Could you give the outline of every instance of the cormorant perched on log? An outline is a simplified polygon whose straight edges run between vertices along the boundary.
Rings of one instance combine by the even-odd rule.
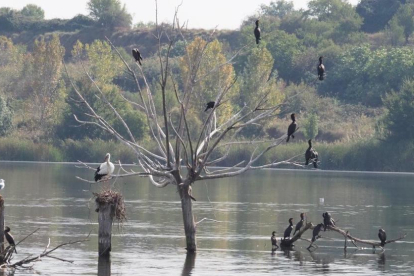
[[[135,48],[132,50],[132,54],[135,60],[135,61],[139,63],[139,65],[142,65],[141,61],[143,60],[142,56],[139,50],[137,49],[139,48]]]
[[[277,232],[273,231],[272,233],[271,240],[272,247],[272,251],[276,250],[276,249],[280,247],[277,245],[277,240],[275,234]],[[275,247],[277,248],[274,248]]]
[[[291,116],[292,123],[289,125],[288,130],[287,137],[288,135],[286,142],[289,142],[290,137],[294,138],[294,135],[293,135],[297,129],[297,125],[295,117],[295,113],[292,113]]]
[[[215,104],[215,102],[213,101],[211,101],[207,103],[206,106],[205,113],[208,109],[212,108],[210,109],[214,108]]]
[[[261,31],[259,27],[259,20],[256,20],[255,25],[256,23],[256,26],[254,30],[254,34],[256,39],[256,44],[260,44],[259,43],[261,39]]]
[[[311,138],[308,142],[309,146],[305,153],[305,158],[306,160],[305,165],[308,165],[310,160],[311,162],[312,160],[314,167],[315,168],[319,167],[318,166],[317,163],[318,159],[318,155],[317,151],[312,148],[312,145]]]
[[[6,239],[10,246],[13,246],[14,248],[15,253],[17,254],[17,252],[15,242],[13,237],[10,233],[10,229],[11,230],[8,226],[6,226],[4,232],[4,236],[5,234]]]
[[[383,229],[379,229],[379,231],[378,236],[381,242],[381,243],[382,248],[385,244],[386,240],[386,233]]]
[[[324,214],[322,215],[324,219],[324,231],[326,231],[327,226],[335,226],[335,221],[334,221],[331,216],[327,211],[326,213],[322,213]]]
[[[319,234],[322,228],[323,226],[324,228],[324,224],[321,223],[319,224],[318,225],[314,227],[312,235],[312,240],[310,241],[314,242],[320,237]]]
[[[290,235],[293,229],[293,218],[290,218],[289,221],[289,225],[284,232],[284,239],[290,238]]]
[[[301,229],[304,223],[304,213],[301,213],[300,216],[301,220],[296,224],[295,231],[294,230],[293,237],[297,231],[300,231],[300,227]]]
[[[317,67],[318,77],[320,81],[324,80],[325,70],[325,66],[323,64],[323,57],[321,57],[323,56],[319,57],[319,65]]]

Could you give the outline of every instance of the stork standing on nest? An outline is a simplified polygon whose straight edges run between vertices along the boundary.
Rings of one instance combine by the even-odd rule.
[[[97,182],[100,180],[107,180],[111,175],[114,171],[115,166],[114,165],[111,161],[110,163],[110,153],[107,153],[105,157],[105,161],[98,167],[95,173],[95,182]]]

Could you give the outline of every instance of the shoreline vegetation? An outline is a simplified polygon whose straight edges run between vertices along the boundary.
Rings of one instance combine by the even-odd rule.
[[[306,9],[296,11],[292,1],[273,1],[268,5],[258,6],[259,10],[246,17],[237,30],[218,30],[213,38],[209,30],[188,28],[185,32],[185,39],[178,39],[168,52],[164,40],[160,49],[153,35],[157,29],[154,22],[132,24],[131,14],[116,0],[111,0],[100,15],[90,0],[88,15],[79,15],[67,20],[59,19],[45,20],[43,8],[30,4],[20,10],[0,6],[0,160],[51,162],[100,162],[108,151],[124,164],[136,162],[136,157],[130,149],[113,140],[112,136],[93,125],[85,125],[78,122],[91,120],[87,110],[74,90],[75,86],[97,112],[123,137],[129,135],[121,122],[95,94],[102,93],[120,112],[135,139],[150,150],[156,151],[144,111],[130,102],[141,102],[138,89],[129,74],[123,70],[123,64],[104,37],[110,38],[119,53],[132,69],[137,67],[130,51],[137,46],[145,58],[142,67],[142,73],[148,81],[138,77],[139,84],[148,87],[154,99],[154,107],[158,115],[163,113],[163,101],[167,101],[166,110],[173,122],[179,114],[176,106],[175,87],[181,96],[185,91],[184,80],[192,68],[185,58],[196,53],[195,49],[206,46],[206,56],[211,56],[210,62],[202,65],[203,72],[208,72],[214,64],[218,64],[235,55],[233,62],[197,84],[197,91],[211,91],[194,95],[197,100],[192,103],[188,123],[191,129],[191,137],[198,137],[206,117],[205,104],[213,99],[218,79],[229,85],[235,80],[227,94],[228,100],[218,111],[218,124],[226,121],[231,113],[247,105],[252,107],[258,99],[269,92],[269,105],[281,105],[273,121],[246,127],[239,133],[242,141],[269,141],[286,133],[290,113],[296,113],[299,129],[294,141],[281,145],[264,156],[257,165],[298,156],[295,161],[303,163],[308,139],[313,139],[313,146],[319,154],[321,170],[408,172],[414,172],[414,130],[408,126],[414,125],[414,81],[414,17],[414,3],[402,0],[389,0],[386,5],[379,1],[362,0],[354,7],[346,1],[332,1],[332,9],[326,10],[325,0],[310,0]],[[248,160],[253,145],[233,145],[225,161],[215,165],[231,167],[242,160]],[[159,84],[160,78],[159,61],[160,56],[170,58],[171,77],[162,90]],[[323,57],[327,77],[322,81],[317,81],[316,66],[319,57]],[[255,44],[253,33],[254,23],[259,16],[263,36],[259,45]],[[214,153],[218,156],[226,154],[223,146]],[[163,30],[172,26],[163,22],[159,27]],[[87,71],[101,91],[91,84]]]
[[[410,172],[414,172],[414,142],[399,143],[393,144],[378,140],[362,140],[353,142],[347,142],[327,143],[315,141],[314,145],[320,153],[320,170],[354,171]],[[107,141],[96,139],[74,140],[68,139],[53,143],[36,143],[30,140],[17,140],[10,137],[0,138],[0,161],[68,162],[76,162],[81,159],[82,162],[93,163],[99,162],[107,152],[111,152],[115,161],[119,160],[124,164],[134,164],[136,155],[125,146],[115,141]],[[261,161],[265,163],[272,159],[283,160],[297,155],[296,162],[304,163],[304,154],[306,147],[302,142],[291,143],[277,148]],[[227,162],[221,162],[218,166],[226,167],[234,165],[244,158],[251,151],[241,146],[231,150],[228,157]],[[292,166],[278,166],[274,168],[296,169]],[[146,143],[152,148],[151,142]]]

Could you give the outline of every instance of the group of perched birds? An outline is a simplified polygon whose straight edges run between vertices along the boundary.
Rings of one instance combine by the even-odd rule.
[[[322,214],[323,219],[323,223],[316,224],[313,229],[311,243],[315,242],[320,237],[320,233],[323,229],[324,232],[329,227],[335,227],[336,223],[329,212],[326,212]],[[288,227],[284,230],[283,240],[289,240],[294,227],[293,224],[293,218],[289,218],[289,223]],[[300,229],[304,226],[305,222],[305,213],[301,213],[299,222],[296,224],[295,229],[292,236],[295,236],[296,233],[300,231]],[[277,245],[276,231],[273,231],[271,237],[272,251],[273,251],[279,248],[278,243]],[[378,236],[381,242],[381,246],[384,246],[386,243],[386,233],[383,229],[379,229]]]

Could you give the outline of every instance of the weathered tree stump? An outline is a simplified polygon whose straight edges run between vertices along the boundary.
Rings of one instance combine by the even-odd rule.
[[[98,248],[99,256],[109,256],[111,249],[112,226],[115,218],[118,222],[122,223],[126,218],[124,202],[122,195],[120,193],[110,190],[105,190],[100,193],[93,193],[96,197],[95,201],[97,205],[98,219],[99,226],[98,239]]]

